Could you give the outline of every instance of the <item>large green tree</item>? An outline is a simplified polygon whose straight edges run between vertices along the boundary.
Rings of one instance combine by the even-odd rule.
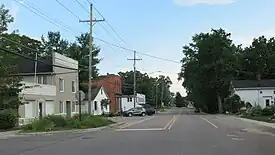
[[[12,55],[0,50],[0,102],[0,110],[9,109],[18,109],[18,108],[21,103],[18,96],[20,91],[22,91],[20,89],[21,83],[20,85],[21,78],[16,76],[10,76],[17,73],[17,71],[16,66],[12,65],[11,66],[11,62],[17,61],[18,57]],[[4,5],[3,4],[0,8],[0,48],[10,48],[10,45],[6,44],[2,36],[7,34],[3,34],[8,30],[8,24],[14,21],[13,20],[13,19],[9,13],[9,10],[4,7]]]
[[[184,79],[183,86],[185,86],[187,90],[189,98],[195,103],[195,106],[199,107],[209,112],[223,112],[223,108],[222,103],[223,99],[227,97],[230,93],[229,88],[230,82],[235,74],[236,66],[237,61],[236,56],[238,49],[232,42],[230,38],[230,33],[225,32],[223,29],[213,29],[208,33],[203,33],[197,34],[192,38],[193,42],[188,45],[183,47],[184,58],[182,60],[182,67],[181,71],[179,75],[179,79]]]

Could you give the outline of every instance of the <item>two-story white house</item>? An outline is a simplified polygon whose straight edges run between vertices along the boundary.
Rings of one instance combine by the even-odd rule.
[[[134,95],[122,95],[121,100],[121,105],[122,111],[126,111],[134,107],[134,99],[135,99]],[[136,96],[136,106],[139,106],[141,104],[146,104],[146,96],[143,94],[137,93]]]
[[[35,61],[27,59],[22,59],[18,62],[18,66],[19,76],[23,77],[22,84],[24,84],[22,90],[19,95],[21,100],[24,104],[19,107],[19,113],[20,117],[19,124],[26,124],[32,120],[41,117],[48,115],[54,114],[63,115],[72,115],[73,113],[77,113],[75,94],[78,90],[78,61],[72,59],[57,53],[53,53],[51,58],[44,60],[35,62]]]

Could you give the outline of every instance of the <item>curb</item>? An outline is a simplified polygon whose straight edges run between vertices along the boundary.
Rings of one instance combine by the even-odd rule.
[[[42,132],[36,132],[24,133],[20,133],[20,131],[18,131],[18,132],[14,134],[17,135],[50,135],[60,133],[79,133],[90,132],[94,132],[101,131],[108,128],[111,128],[125,124],[124,122],[119,122],[121,123],[117,123],[106,126],[96,128],[82,129],[65,130],[60,131],[56,131]]]
[[[275,123],[270,123],[254,120],[250,120],[252,119],[243,118],[234,116],[230,116],[232,117],[243,121],[248,122],[255,124],[256,124],[267,127],[274,128],[275,130]]]

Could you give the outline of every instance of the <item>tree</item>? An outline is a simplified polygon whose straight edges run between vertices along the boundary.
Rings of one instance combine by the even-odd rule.
[[[212,29],[210,33],[203,33],[197,34],[192,38],[193,42],[188,45],[183,47],[183,52],[185,57],[182,60],[182,66],[181,71],[179,75],[179,79],[184,79],[183,86],[185,86],[187,90],[188,96],[190,96],[191,101],[195,102],[195,106],[203,109],[209,112],[214,112],[219,111],[221,114],[223,111],[222,101],[231,93],[229,90],[230,83],[235,73],[236,67],[236,54],[238,49],[232,42],[230,38],[230,33],[226,33],[223,29]]]
[[[43,50],[43,56],[48,57],[52,55],[52,52],[56,52],[61,54],[64,55],[67,51],[69,47],[69,44],[67,40],[61,38],[61,36],[60,32],[53,32],[49,31],[46,37],[44,36],[41,37]]]
[[[14,19],[9,13],[9,9],[5,8],[5,5],[2,4],[0,7],[0,18],[1,16],[0,21],[0,34],[8,30],[8,24],[13,22],[14,20]]]
[[[177,92],[175,98],[175,103],[176,107],[185,107],[186,106],[184,102],[183,98],[179,92]]]
[[[110,100],[108,99],[105,99],[101,100],[101,109],[104,115],[104,108],[107,109],[110,104]]]
[[[16,61],[17,61],[18,57],[14,56],[15,55],[8,54],[2,51],[0,53],[0,110],[9,109],[18,109],[21,103],[19,100],[19,92],[21,91],[20,87],[22,86],[20,82],[21,82],[21,78],[16,76],[11,76],[14,74],[18,73],[17,70],[16,66],[12,65],[11,62]],[[8,30],[8,24],[12,22],[13,18],[9,13],[8,9],[5,9],[3,4],[0,8],[0,47],[3,48],[8,48],[10,47],[4,40],[1,36],[5,35],[3,33]]]
[[[89,71],[88,73],[89,59],[89,33],[84,33],[86,34],[81,34],[80,36],[76,37],[76,42],[73,43],[69,45],[69,47],[66,53],[64,54],[71,58],[77,60],[79,64],[79,68],[81,69],[79,73],[79,82],[82,83],[87,83],[89,79],[88,80],[89,75],[88,77]],[[100,48],[94,45],[93,44],[92,62],[92,66],[93,70],[92,75],[95,80],[97,78],[99,74],[99,70],[97,67],[97,66],[100,62],[102,60],[98,58],[98,55],[100,51]]]
[[[152,105],[155,105],[156,101],[156,97],[157,99],[157,105],[161,105],[162,100],[166,106],[169,102],[170,102],[172,98],[170,90],[170,86],[172,83],[169,77],[161,76],[157,78],[150,77],[147,73],[141,73],[140,71],[136,71],[136,92],[144,94],[146,97],[146,102]],[[133,90],[134,76],[134,72],[132,71],[128,71],[126,72],[119,72],[118,74],[121,76],[122,80],[122,93],[128,95],[132,95],[134,94]]]

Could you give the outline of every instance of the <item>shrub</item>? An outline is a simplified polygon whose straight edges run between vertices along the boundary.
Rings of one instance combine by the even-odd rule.
[[[11,109],[4,109],[6,110],[1,110],[0,113],[0,129],[9,129],[15,127],[17,124],[19,116],[17,110]]]
[[[50,120],[46,118],[42,118],[41,120],[36,120],[32,123],[24,126],[21,128],[26,131],[50,131],[54,130],[55,124]]]
[[[267,108],[269,107],[265,108],[262,110],[262,115],[265,116],[270,116],[274,114],[274,112],[272,108],[271,107]]]
[[[44,118],[47,119],[53,122],[56,127],[63,127],[67,126],[68,122],[65,117],[58,115],[50,115]]]
[[[250,116],[261,116],[262,114],[262,109],[259,105],[255,105],[257,106],[251,108],[250,110],[249,108],[247,115]]]

